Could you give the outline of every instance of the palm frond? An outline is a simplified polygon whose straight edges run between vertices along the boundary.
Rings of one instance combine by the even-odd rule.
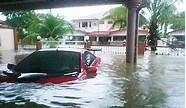
[[[73,32],[74,29],[73,26],[71,26],[69,22],[65,21],[64,19],[59,17],[60,16],[54,16],[50,14],[48,14],[42,23],[42,25],[40,29],[41,35],[41,36],[46,38],[53,37],[54,39],[58,39],[56,38],[61,37],[70,32]]]

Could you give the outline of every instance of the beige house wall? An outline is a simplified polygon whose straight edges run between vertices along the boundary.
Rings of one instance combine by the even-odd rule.
[[[10,28],[0,28],[0,50],[13,50],[14,48],[14,30]]]

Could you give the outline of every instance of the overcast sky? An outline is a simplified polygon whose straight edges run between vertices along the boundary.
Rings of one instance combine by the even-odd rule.
[[[99,6],[88,6],[78,7],[62,8],[51,9],[52,14],[62,16],[67,20],[75,19],[78,18],[82,17],[87,16],[98,13],[103,13],[113,8],[121,6],[122,5],[101,5]],[[51,11],[48,9],[46,10],[36,10],[36,13],[48,13]]]
[[[78,18],[91,15],[91,14],[102,13],[103,13],[107,11],[112,8],[120,6],[121,5],[101,5],[97,6],[89,6],[77,7],[61,8],[51,9],[52,14],[62,16],[67,20],[75,19]],[[184,11],[185,9],[185,3],[180,3],[180,4],[175,7],[177,7],[179,11]],[[48,13],[51,11],[48,9],[44,9],[46,10],[36,10],[36,13]],[[5,17],[1,15],[0,14],[0,18],[1,20],[5,20]]]

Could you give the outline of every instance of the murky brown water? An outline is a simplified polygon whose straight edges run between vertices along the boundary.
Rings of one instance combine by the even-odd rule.
[[[138,63],[136,67],[132,66],[125,65],[125,56],[123,55],[100,54],[102,59],[102,63],[98,69],[98,73],[96,77],[80,81],[74,81],[69,83],[61,84],[38,84],[32,83],[22,84],[0,83],[0,108],[45,108],[49,107],[64,108],[102,108],[143,108],[184,108],[184,96],[185,92],[184,88],[185,82],[185,64],[184,56],[173,56],[157,55],[146,53],[144,57],[138,57]],[[11,51],[0,52],[0,70],[6,69],[5,63],[15,63],[20,60],[26,55],[22,53],[15,53]]]

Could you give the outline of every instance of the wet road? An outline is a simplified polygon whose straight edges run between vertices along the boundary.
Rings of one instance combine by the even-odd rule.
[[[56,108],[121,108],[184,108],[184,96],[185,92],[184,88],[185,82],[185,65],[184,56],[175,56],[157,55],[148,53],[143,57],[138,57],[138,62],[137,66],[128,66],[125,62],[125,56],[123,55],[100,54],[102,59],[102,63],[99,68],[97,76],[94,78],[62,84],[38,84],[32,83],[22,84],[0,83],[0,108],[36,108],[34,107],[43,108],[53,107]],[[5,52],[1,52],[0,57],[0,70],[6,69],[4,63],[15,63],[20,60],[24,57],[22,53]]]

